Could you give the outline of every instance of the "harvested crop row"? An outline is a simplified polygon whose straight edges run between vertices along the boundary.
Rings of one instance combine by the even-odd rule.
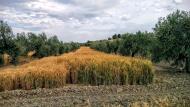
[[[87,47],[82,47],[75,52],[71,52],[57,57],[49,57],[34,61],[24,65],[20,66],[15,69],[6,69],[0,73],[0,89],[1,91],[5,90],[22,89],[46,88],[61,87],[67,84],[80,84],[103,85],[108,85],[115,84],[119,85],[130,84],[148,84],[152,82],[153,78],[152,63],[148,60],[137,58],[125,57],[117,55],[113,55],[100,52],[91,49]]]

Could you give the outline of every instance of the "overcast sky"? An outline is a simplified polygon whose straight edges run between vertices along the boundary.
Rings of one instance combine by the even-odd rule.
[[[6,22],[11,25],[14,33],[23,32],[34,32],[38,33],[41,32],[45,32],[52,35],[54,34],[58,36],[62,40],[67,42],[70,41],[75,41],[82,42],[90,40],[104,39],[116,33],[135,32],[139,30],[144,31],[151,31],[157,21],[159,17],[163,17],[177,9],[185,10],[190,11],[190,0],[0,0],[0,20],[8,21]]]

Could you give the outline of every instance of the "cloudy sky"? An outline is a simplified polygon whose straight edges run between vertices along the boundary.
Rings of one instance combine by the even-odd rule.
[[[41,32],[45,32],[51,35],[55,34],[62,40],[67,42],[72,41],[85,42],[83,41],[91,40],[104,39],[116,33],[135,32],[139,30],[144,31],[151,31],[157,21],[159,17],[163,17],[177,9],[185,10],[190,11],[190,0],[0,0],[0,20],[8,21],[6,22],[11,25],[14,33],[23,32],[34,32],[38,33]]]

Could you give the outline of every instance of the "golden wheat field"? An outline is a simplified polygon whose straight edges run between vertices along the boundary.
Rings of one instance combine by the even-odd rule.
[[[152,82],[154,74],[151,61],[145,59],[139,58],[135,58],[127,57],[116,55],[108,54],[96,51],[87,47],[82,47],[74,52],[67,53],[60,56],[54,56],[43,58],[39,60],[35,60],[23,65],[17,66],[19,67],[6,69],[0,71],[0,90],[2,91],[6,90],[23,89],[47,88],[59,87],[63,87],[67,84],[79,84],[102,85],[109,85],[114,84],[118,85],[133,84],[148,84]]]

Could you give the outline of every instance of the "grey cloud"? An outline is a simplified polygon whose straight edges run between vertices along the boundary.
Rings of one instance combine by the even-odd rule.
[[[1,0],[0,3],[0,5],[9,6],[15,5],[23,2],[27,2],[29,0]]]
[[[43,30],[49,34],[55,34],[64,41],[78,41],[83,42],[87,40],[91,40],[104,39],[113,34],[116,33],[135,32],[139,30],[145,31],[146,30],[151,31],[157,21],[159,17],[163,17],[177,9],[183,9],[189,11],[190,4],[189,0],[128,0],[0,0],[0,19],[6,20],[13,28],[15,32],[26,31],[42,32]]]

